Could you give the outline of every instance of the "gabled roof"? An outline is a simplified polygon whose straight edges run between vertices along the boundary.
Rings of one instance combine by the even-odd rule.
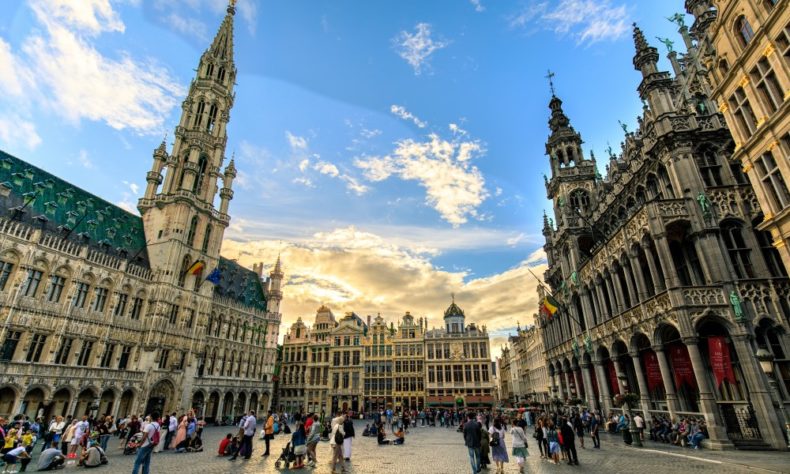
[[[106,253],[117,254],[124,250],[130,258],[136,256],[147,262],[146,242],[141,218],[119,207],[14,156],[0,150],[0,191],[9,190],[8,196],[0,196],[0,215],[11,218],[17,213],[12,209],[25,207],[20,220],[81,243],[102,248]]]

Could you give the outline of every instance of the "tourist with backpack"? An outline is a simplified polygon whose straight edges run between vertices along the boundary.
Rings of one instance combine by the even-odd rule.
[[[330,444],[333,453],[332,460],[332,472],[334,473],[337,466],[339,465],[342,473],[346,472],[343,455],[343,445],[345,437],[344,424],[345,419],[342,412],[338,412],[336,417],[331,422],[332,429],[330,437]]]
[[[143,437],[139,446],[133,469],[132,474],[137,474],[142,465],[142,474],[150,474],[150,467],[151,457],[153,450],[160,442],[160,427],[157,421],[153,421],[147,424],[143,430]],[[157,411],[151,414],[151,420],[158,420],[160,415]]]

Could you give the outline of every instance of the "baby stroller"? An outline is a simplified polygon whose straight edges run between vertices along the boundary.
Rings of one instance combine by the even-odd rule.
[[[130,437],[125,446],[123,452],[124,455],[129,455],[136,454],[138,448],[141,444],[143,433],[139,432],[134,435]]]
[[[284,447],[280,456],[275,462],[275,469],[280,469],[282,465],[282,467],[287,470],[289,468],[290,464],[296,461],[296,457],[293,450],[290,442],[288,442],[285,447]]]

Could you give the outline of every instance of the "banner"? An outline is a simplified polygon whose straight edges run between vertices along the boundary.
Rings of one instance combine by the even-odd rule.
[[[683,383],[687,383],[691,388],[696,389],[697,386],[690,359],[687,348],[681,343],[669,345],[669,350],[670,360],[674,376],[674,380],[677,388],[680,389]]]
[[[643,360],[646,374],[648,389],[649,392],[653,392],[657,387],[664,387],[657,355],[653,350],[648,350],[643,353]]]
[[[709,357],[711,366],[716,382],[716,386],[719,387],[723,381],[727,381],[732,384],[737,384],[731,362],[729,345],[724,336],[709,336],[708,341]]]
[[[613,361],[610,359],[607,361],[606,368],[609,379],[610,388],[612,392],[612,396],[616,395],[621,393],[618,380],[617,375]]]

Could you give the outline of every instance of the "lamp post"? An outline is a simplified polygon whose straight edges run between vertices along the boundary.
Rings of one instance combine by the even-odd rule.
[[[786,433],[788,448],[790,448],[790,418],[787,413],[781,397],[777,382],[774,377],[774,356],[766,349],[761,347],[756,351],[755,355],[759,362],[761,368],[766,375],[768,379],[771,390],[771,394],[772,402],[776,403],[778,399],[779,410],[782,415]]]
[[[633,446],[638,447],[643,447],[641,440],[640,434],[637,427],[632,414],[630,404],[627,398],[625,398],[623,403],[623,407],[629,419],[629,429],[632,439]],[[624,390],[625,395],[629,393],[628,388],[627,377],[623,374],[618,377]]]

